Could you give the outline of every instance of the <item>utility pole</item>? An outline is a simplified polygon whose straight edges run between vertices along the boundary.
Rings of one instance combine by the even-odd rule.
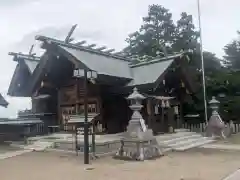
[[[199,31],[200,33],[200,47],[201,59],[202,75],[203,92],[204,102],[204,106],[205,118],[205,122],[208,123],[207,107],[206,94],[206,90],[205,75],[204,61],[203,52],[203,44],[202,35],[201,20],[201,15],[200,0],[197,0],[198,14]]]

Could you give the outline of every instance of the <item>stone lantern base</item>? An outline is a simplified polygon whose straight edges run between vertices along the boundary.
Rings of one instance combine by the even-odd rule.
[[[208,137],[221,138],[225,139],[226,137],[224,132],[225,128],[225,124],[222,120],[220,116],[217,111],[213,111],[213,112],[209,120],[208,124],[206,128],[206,136]]]
[[[145,122],[139,111],[140,111],[143,106],[141,104],[141,100],[145,99],[145,97],[138,93],[137,88],[134,88],[134,92],[126,98],[132,101],[132,105],[129,107],[133,110],[133,114],[127,128],[127,130],[123,136],[121,140],[121,146],[117,153],[116,152],[115,158],[126,160],[139,160],[143,161],[143,160],[155,158],[160,156],[163,155],[162,151],[161,151],[156,139],[153,135],[153,134],[152,130],[147,129]]]
[[[137,121],[132,119],[129,123],[127,130],[128,131],[124,133],[122,140],[121,138],[121,146],[117,153],[116,152],[115,158],[119,159],[128,160],[138,160],[142,161],[144,160],[156,158],[162,156],[163,154],[158,143],[156,139],[157,138],[153,136],[153,133],[151,129],[147,129],[143,128],[141,124],[144,124],[140,121]]]
[[[146,132],[142,132],[141,135],[143,137],[131,137],[126,134],[126,136],[121,139],[121,146],[117,153],[116,152],[115,158],[125,160],[137,160],[141,161],[149,159],[157,158],[158,157],[163,156],[163,154],[158,144],[156,139],[153,135],[152,130],[147,130]]]

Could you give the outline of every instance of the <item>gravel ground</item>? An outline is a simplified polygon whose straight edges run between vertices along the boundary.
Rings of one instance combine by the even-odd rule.
[[[83,161],[81,156],[77,157],[73,154],[68,154],[56,152],[34,152],[11,158],[0,161],[0,168],[1,180],[12,180],[16,179],[21,180],[98,180],[131,180],[135,179],[142,180],[180,180],[182,177],[182,180],[220,180],[236,170],[240,167],[240,152],[236,152],[213,150],[206,150],[202,149],[200,150],[193,150],[181,153],[170,153],[163,157],[156,160],[141,162],[130,162],[115,160],[110,157],[103,157],[92,162],[92,165],[86,166],[82,163]],[[86,167],[94,169],[86,171]]]

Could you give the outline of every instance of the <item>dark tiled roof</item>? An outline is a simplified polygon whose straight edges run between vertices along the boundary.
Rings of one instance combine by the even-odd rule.
[[[14,56],[14,59],[12,60],[19,62],[21,60],[23,60],[26,65],[28,68],[30,73],[32,74],[38,64],[40,60],[40,57],[35,56],[31,55],[30,55],[19,53],[10,52],[9,55]]]
[[[173,55],[167,57],[154,59],[150,61],[145,62],[141,62],[130,66],[131,68],[133,80],[126,86],[133,86],[138,85],[155,83],[159,77],[161,75],[169,68],[176,58],[177,58],[181,57],[184,53],[185,52],[181,53],[180,53]]]
[[[66,43],[65,42],[43,36],[36,36],[36,39],[44,42],[44,48],[49,49],[47,48],[52,47],[57,48],[57,52],[60,52],[67,57],[74,60],[81,67],[96,71],[98,74],[128,79],[131,82],[126,86],[131,86],[149,84],[155,83],[158,79],[171,65],[175,59],[180,58],[186,53],[184,52],[179,53],[165,57],[152,59],[148,61],[145,61],[134,64],[132,64],[133,59],[120,55],[113,54],[112,52],[108,51],[99,50],[99,48],[91,48],[88,46],[83,46],[78,44]],[[41,71],[40,66],[44,66],[43,61],[47,61],[48,59],[41,57],[41,58],[20,54],[15,54],[14,57],[25,58],[25,63],[34,77],[34,79],[38,79],[41,77],[36,76],[36,71]],[[38,67],[38,62],[40,62]],[[29,60],[30,62],[26,62]],[[34,60],[32,59],[37,58]]]
[[[9,55],[13,56],[13,60],[19,63],[17,65],[16,67],[12,78],[10,84],[8,91],[8,95],[15,96],[19,96],[15,93],[19,87],[19,83],[21,86],[22,82],[19,82],[19,78],[21,73],[22,73],[23,69],[27,69],[22,67],[25,66],[26,66],[28,71],[29,71],[30,75],[32,75],[40,61],[40,57],[36,57],[36,56],[19,53],[10,52]]]
[[[99,55],[94,53],[90,53],[85,51],[82,51],[77,49],[61,46],[58,47],[70,54],[74,57],[80,62],[84,64],[85,66],[94,71],[98,72],[98,74],[113,76],[132,79],[130,78],[132,78],[129,66],[129,63],[130,62],[119,59],[117,59],[111,56]]]

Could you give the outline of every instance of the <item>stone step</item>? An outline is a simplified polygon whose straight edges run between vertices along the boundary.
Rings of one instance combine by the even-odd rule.
[[[167,134],[157,135],[156,138],[160,141],[165,141],[181,137],[195,135],[193,134],[198,134],[194,132],[179,132],[181,133]]]
[[[236,145],[224,144],[206,144],[201,146],[198,148],[213,149],[228,150],[240,151],[240,145]]]
[[[162,150],[163,154],[167,154],[165,153],[172,151],[173,149],[169,147],[170,148],[163,148]]]
[[[53,142],[49,142],[38,140],[40,141],[36,141],[32,144],[24,147],[24,149],[28,149],[36,151],[43,151],[48,148],[52,147],[54,144]]]
[[[175,131],[176,133],[181,132],[191,132],[189,131],[191,130],[182,128],[180,129],[175,129]]]
[[[168,140],[166,140],[158,143],[169,144],[174,144],[187,139],[197,138],[201,138],[202,136],[199,134],[190,134],[192,135],[187,135],[178,137]]]
[[[184,140],[173,144],[171,144],[167,145],[173,148],[176,148],[189,145],[189,144],[193,144],[194,143],[203,141],[207,139],[206,137],[199,137],[201,138],[197,137],[199,138],[193,138]]]
[[[185,151],[189,149],[197,147],[210,143],[214,142],[216,140],[206,138],[205,139],[199,140],[194,143],[187,144],[179,147],[174,148],[175,151]]]

